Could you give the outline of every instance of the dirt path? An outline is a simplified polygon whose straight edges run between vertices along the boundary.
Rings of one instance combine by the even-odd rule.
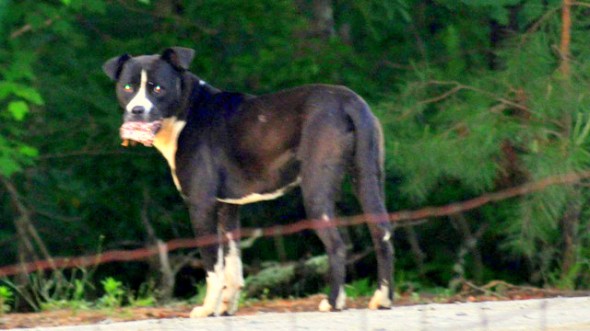
[[[194,330],[207,331],[254,330],[269,331],[292,330],[328,330],[341,331],[350,330],[373,331],[398,330],[406,331],[415,330],[532,330],[590,330],[590,296],[576,298],[555,298],[513,301],[442,304],[433,304],[398,307],[385,311],[370,311],[363,309],[349,309],[343,312],[331,313],[302,312],[298,313],[258,313],[251,315],[193,320],[185,318],[155,319],[134,322],[112,323],[104,321],[100,324],[49,328],[45,327],[24,329],[19,330],[54,331],[150,331]]]

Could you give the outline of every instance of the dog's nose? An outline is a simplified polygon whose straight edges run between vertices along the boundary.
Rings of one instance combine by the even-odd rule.
[[[142,106],[136,106],[131,109],[131,113],[135,115],[140,115],[144,113],[145,112],[145,108]]]

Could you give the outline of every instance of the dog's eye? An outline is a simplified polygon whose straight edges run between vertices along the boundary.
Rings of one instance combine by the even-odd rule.
[[[156,94],[161,94],[159,93],[163,92],[163,88],[159,85],[155,85],[153,88],[153,92]]]
[[[128,84],[124,85],[124,91],[128,93],[132,93],[134,90],[132,85],[131,84]]]

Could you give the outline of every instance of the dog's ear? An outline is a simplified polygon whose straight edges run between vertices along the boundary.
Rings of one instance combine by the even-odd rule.
[[[169,63],[177,69],[182,70],[188,70],[189,66],[193,59],[196,52],[192,49],[180,47],[172,47],[167,49],[162,53],[161,58]]]
[[[110,77],[113,81],[117,81],[119,77],[123,67],[124,63],[128,61],[132,57],[128,54],[123,54],[125,55],[118,56],[110,59],[103,64],[102,68],[106,75]]]

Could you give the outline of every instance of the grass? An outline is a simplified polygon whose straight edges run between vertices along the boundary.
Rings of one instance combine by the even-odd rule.
[[[51,311],[65,309],[71,310],[75,313],[81,310],[104,309],[112,311],[125,305],[131,307],[146,307],[155,306],[157,301],[154,293],[153,286],[144,283],[136,293],[125,287],[123,283],[115,278],[108,277],[100,281],[100,289],[97,291],[91,283],[88,273],[79,270],[67,278],[60,272],[55,272],[50,276],[35,274],[29,275],[29,288],[25,290],[6,279],[1,280],[8,286],[0,286],[0,315],[10,311],[16,294],[36,311]],[[101,292],[103,296],[96,298],[94,292]]]
[[[345,290],[347,297],[352,298],[365,297],[372,296],[377,286],[368,278],[364,278],[352,282],[352,283],[345,285]]]
[[[81,310],[103,310],[112,314],[120,308],[152,307],[157,306],[154,283],[145,283],[135,292],[126,287],[123,282],[113,277],[108,277],[100,281],[99,289],[94,288],[87,273],[83,272],[73,273],[70,278],[65,278],[62,274],[49,276],[31,275],[32,288],[29,292],[27,300],[36,311],[47,311],[67,309],[76,313]],[[428,301],[443,301],[453,295],[453,291],[443,288],[424,288],[415,283],[401,281],[397,283],[395,294],[398,299],[402,297],[416,303]],[[346,296],[351,299],[367,298],[373,295],[377,287],[375,281],[370,278],[362,278],[345,285]],[[0,286],[0,315],[9,312],[14,301],[15,294],[22,295],[25,291],[19,292],[19,288],[13,284],[8,286]],[[257,297],[249,297],[244,290],[240,296],[240,306],[249,306],[270,301],[268,288]],[[195,286],[195,295],[183,303],[193,306],[202,304],[206,294],[206,285],[203,281]],[[323,287],[322,292],[326,294],[329,292],[329,287]],[[96,296],[97,291],[101,296]]]

